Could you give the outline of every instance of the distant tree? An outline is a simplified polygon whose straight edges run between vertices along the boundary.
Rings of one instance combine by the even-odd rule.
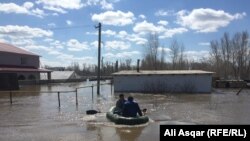
[[[158,34],[156,33],[152,33],[154,34],[149,34],[148,36],[148,40],[146,44],[145,45],[145,52],[141,65],[142,63],[142,68],[145,69],[151,70],[155,70],[159,69],[160,60],[158,59],[159,57],[159,46],[160,46]]]
[[[78,74],[82,73],[80,71],[80,67],[78,62],[72,62],[71,65],[66,68],[66,70],[73,71],[74,71]]]
[[[224,33],[224,35],[221,39],[221,46],[222,54],[223,62],[224,78],[227,79],[228,79],[230,68],[230,59],[232,50],[231,49],[232,47],[229,35],[228,33]]]
[[[132,59],[130,58],[131,59],[120,60],[120,63],[119,70],[131,70],[132,68],[131,63],[132,65]]]
[[[240,32],[236,33],[231,39],[228,33],[224,33],[223,37],[221,39],[219,44],[219,42],[215,40],[210,42],[210,46],[211,50],[210,53],[212,61],[214,65],[215,70],[218,76],[219,76],[225,79],[232,78],[232,77],[236,79],[249,79],[250,75],[250,52],[249,39],[249,35],[247,31],[242,31],[244,32]]]
[[[185,55],[184,54],[185,50],[185,46],[181,43],[180,47],[180,51],[178,61],[178,69],[184,70],[182,69],[187,69],[186,65],[187,67],[187,59]]]
[[[126,68],[127,70],[131,70],[132,66],[131,67],[132,59],[127,59],[125,60],[126,66]]]
[[[170,45],[170,51],[171,49],[170,55],[172,64],[172,68],[173,70],[180,69],[186,69],[186,62],[187,62],[184,55],[185,48],[183,44],[178,42],[177,40],[173,39]]]
[[[214,67],[213,68],[213,72],[214,70],[219,77],[220,75],[220,68],[221,58],[220,47],[218,41],[214,40],[215,41],[211,41],[210,44],[210,48],[211,48],[210,52],[211,60],[213,61],[211,61]]]
[[[160,59],[160,69],[162,70],[166,69],[166,65],[165,61],[166,51],[165,52],[164,47],[162,47],[160,51],[161,51],[161,52],[160,56],[161,54]]]
[[[233,36],[234,54],[236,56],[234,56],[236,60],[234,62],[234,71],[238,78],[243,79],[249,78],[249,71],[250,63],[249,65],[250,59],[250,54],[249,49],[250,51],[249,42],[249,36],[248,32],[245,31],[241,33],[236,33],[234,37]]]

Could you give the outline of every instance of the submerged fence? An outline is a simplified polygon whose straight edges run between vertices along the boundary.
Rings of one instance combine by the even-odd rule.
[[[57,93],[58,101],[58,106],[60,109],[61,105],[60,94],[63,93],[75,93],[75,98],[76,106],[78,106],[78,91],[79,89],[90,88],[91,86],[92,92],[92,102],[94,99],[94,87],[98,85],[97,84],[93,84],[91,85],[80,87],[78,87],[73,90],[69,91],[16,91],[18,90],[12,91],[13,90],[6,91],[2,91],[0,92],[5,92],[9,93],[9,98],[10,104],[13,104],[13,93]],[[113,91],[113,88],[112,83],[103,83],[99,85],[110,85],[111,87],[111,95]]]

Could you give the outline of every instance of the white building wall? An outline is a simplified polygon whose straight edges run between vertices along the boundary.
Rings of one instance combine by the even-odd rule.
[[[201,93],[210,93],[212,88],[212,75],[210,74],[189,74],[187,75],[179,74],[177,75],[118,75],[114,76],[114,91],[117,92],[175,92],[182,93],[180,92]]]

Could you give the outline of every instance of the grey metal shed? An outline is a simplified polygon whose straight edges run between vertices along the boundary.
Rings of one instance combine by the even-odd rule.
[[[115,73],[113,73],[114,81],[114,91],[117,92],[128,92],[149,93],[211,93],[212,87],[212,76],[213,72],[204,71],[200,70],[163,70],[161,71],[122,71]]]

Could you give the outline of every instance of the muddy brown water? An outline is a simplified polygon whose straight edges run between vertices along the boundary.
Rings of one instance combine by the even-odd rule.
[[[56,91],[73,90],[78,87],[88,85],[95,82],[86,82],[82,83],[75,83],[59,84],[36,86],[26,86],[21,88],[21,90],[38,91],[37,93],[13,93],[13,104],[10,106],[8,93],[0,92],[0,141],[88,141],[146,141],[159,140],[159,126],[171,124],[177,125],[182,124],[250,124],[250,89],[243,90],[238,96],[236,94],[239,89],[214,89],[211,94],[168,94],[164,95],[142,94],[125,94],[125,96],[132,95],[139,104],[141,108],[148,108],[147,114],[150,118],[150,122],[144,125],[136,126],[126,126],[116,125],[106,119],[105,114],[111,106],[113,106],[118,96],[110,92],[110,85],[105,85],[101,86],[101,96],[94,94],[94,98],[92,102],[91,88],[87,88],[78,90],[78,99],[79,103],[77,108],[75,102],[75,93],[63,93],[60,95],[61,99],[61,108],[58,108],[57,93],[39,93],[39,91]],[[90,109],[100,110],[101,113],[94,115],[86,115],[85,112]]]

